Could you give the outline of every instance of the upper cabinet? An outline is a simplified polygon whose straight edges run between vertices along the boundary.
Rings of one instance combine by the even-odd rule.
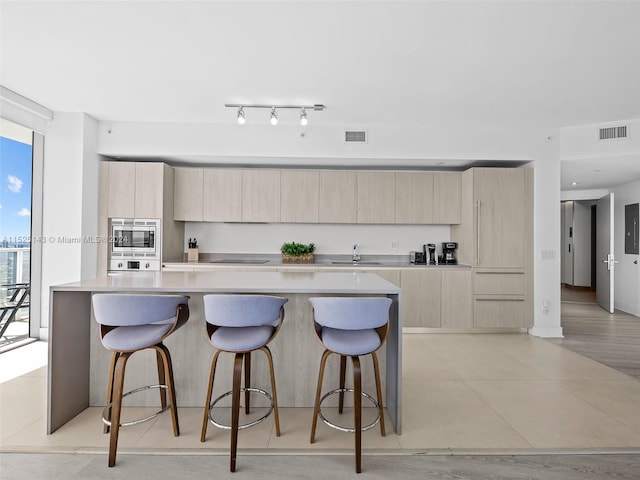
[[[460,224],[462,220],[461,213],[462,209],[461,202],[462,186],[461,182],[462,174],[459,172],[435,172],[433,175],[433,215],[431,223],[438,224]]]
[[[318,221],[321,223],[357,223],[357,173],[354,171],[319,171],[319,206]]]
[[[242,222],[280,222],[280,171],[267,169],[257,170],[247,169],[243,171],[242,206]]]
[[[174,168],[174,184],[175,188],[174,199],[174,219],[184,221],[203,221],[203,200],[204,178],[204,170],[201,168],[190,168],[182,167],[180,168]]]
[[[395,180],[396,182],[395,190],[396,194],[395,201],[395,223],[402,224],[433,224],[434,185],[434,174],[431,172],[396,172]]]
[[[282,170],[280,173],[280,222],[301,223],[318,223],[319,213],[319,183],[320,175],[318,171],[296,170]]]
[[[210,222],[238,222],[242,221],[242,213],[243,171],[240,169],[223,169],[211,168],[204,170],[204,176],[203,183],[204,187],[203,198],[203,220]]]
[[[125,162],[111,161],[106,164],[108,178],[107,197],[107,218],[163,218],[163,197],[164,193],[163,184],[165,164],[156,162]]]
[[[395,203],[396,189],[395,172],[387,172],[357,171],[357,223],[366,224],[391,224],[395,223]]]

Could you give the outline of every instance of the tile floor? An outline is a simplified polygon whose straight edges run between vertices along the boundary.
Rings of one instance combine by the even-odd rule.
[[[545,340],[524,334],[405,334],[404,339],[404,367],[403,434],[398,436],[390,431],[384,439],[377,428],[364,432],[363,443],[364,452],[451,454],[483,453],[488,454],[563,452],[640,452],[640,381]],[[98,406],[87,409],[52,435],[46,435],[46,369],[36,363],[35,368],[15,378],[0,378],[0,452],[106,452],[109,436],[103,435]],[[282,408],[280,414],[282,435],[276,438],[272,419],[239,433],[239,447],[246,452],[279,454],[294,452],[341,453],[352,450],[353,437],[319,424],[315,445],[308,444],[312,409]],[[202,411],[198,408],[181,408],[180,413],[181,437],[173,438],[168,413],[150,422],[121,430],[119,453],[228,453],[228,433],[210,425],[206,443],[198,441]],[[8,357],[8,352],[0,357],[0,373],[27,363]],[[25,347],[34,349],[30,359],[42,357],[43,343]],[[128,411],[133,419],[141,412],[139,408]]]

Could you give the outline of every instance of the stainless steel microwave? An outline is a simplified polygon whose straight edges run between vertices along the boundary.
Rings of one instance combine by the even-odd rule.
[[[142,270],[159,271],[161,260],[161,223],[160,219],[140,219],[110,218],[109,223],[110,241],[109,270]]]

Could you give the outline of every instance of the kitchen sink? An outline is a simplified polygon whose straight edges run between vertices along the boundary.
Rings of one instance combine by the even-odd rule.
[[[213,260],[209,263],[232,264],[264,264],[269,262],[271,260],[261,259],[219,259],[217,260]]]
[[[379,262],[359,261],[332,261],[332,264],[339,265],[350,265],[354,266],[361,265],[381,265],[381,263]]]

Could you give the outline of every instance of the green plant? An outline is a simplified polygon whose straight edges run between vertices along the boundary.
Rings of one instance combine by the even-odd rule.
[[[313,253],[315,250],[315,244],[311,243],[307,245],[300,243],[293,242],[289,243],[284,243],[281,247],[281,253],[288,255],[296,256]]]

